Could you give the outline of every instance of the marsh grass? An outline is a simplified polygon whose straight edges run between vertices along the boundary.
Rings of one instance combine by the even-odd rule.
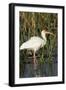
[[[51,32],[55,34],[55,37],[48,35],[47,38],[47,42],[45,46],[38,51],[37,50],[37,55],[35,55],[39,57],[38,62],[41,64],[46,63],[46,59],[50,66],[51,66],[52,61],[55,60],[52,58],[57,57],[57,46],[58,48],[57,43],[57,31],[58,27],[57,29],[58,25],[58,20],[57,22],[58,18],[58,15],[55,13],[43,13],[29,12],[20,12],[19,15],[19,35],[20,33],[19,37],[20,35],[19,40],[19,48],[22,44],[23,43],[29,39],[31,39],[29,38],[33,36],[37,36],[41,37],[41,32],[43,29],[47,29],[50,33]],[[27,50],[22,50],[24,51],[20,51],[20,70],[21,68],[20,72],[23,71],[24,66],[23,63],[24,62],[26,61],[26,57],[27,59],[30,55]],[[32,56],[32,51],[31,53],[31,58]]]

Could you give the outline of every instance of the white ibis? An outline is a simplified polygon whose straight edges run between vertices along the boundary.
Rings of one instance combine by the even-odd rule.
[[[35,65],[36,62],[36,58],[35,54],[37,51],[38,50],[43,47],[46,43],[47,39],[46,38],[46,34],[49,34],[54,36],[54,34],[50,32],[48,32],[44,30],[42,30],[41,34],[42,38],[38,37],[39,36],[34,36],[29,39],[29,40],[25,42],[20,46],[20,50],[27,49],[28,50],[32,50],[33,51],[33,55],[34,59],[33,61]]]

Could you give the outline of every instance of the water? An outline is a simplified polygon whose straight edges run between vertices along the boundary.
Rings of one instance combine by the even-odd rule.
[[[21,69],[20,78],[24,78],[25,76],[25,78],[36,77],[46,77],[53,76],[57,76],[58,72],[58,64],[57,66],[58,63],[56,58],[55,57],[51,63],[46,62],[44,63],[40,63],[36,64],[36,67],[33,63],[29,62],[31,63],[24,63],[23,67],[23,71],[21,68],[20,71]],[[46,61],[47,61],[47,60],[46,59]]]

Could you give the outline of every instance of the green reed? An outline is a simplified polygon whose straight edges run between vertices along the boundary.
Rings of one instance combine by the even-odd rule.
[[[19,45],[20,47],[21,45],[21,44],[28,40],[29,39],[31,39],[29,38],[33,36],[37,36],[41,37],[41,31],[44,29],[46,29],[51,32],[55,34],[55,38],[53,38],[53,36],[48,35],[47,38],[47,42],[45,46],[37,52],[38,57],[39,55],[39,61],[38,59],[39,63],[43,63],[47,60],[45,59],[48,59],[48,63],[50,63],[53,59],[53,55],[57,54],[57,26],[58,20],[57,22],[58,15],[55,13],[43,13],[29,12],[20,12],[19,15],[19,23],[20,27],[19,28],[20,36],[19,40],[20,38]],[[28,54],[27,50],[23,50],[25,51],[20,51],[20,60],[22,57],[24,61],[25,59],[23,58],[28,58]],[[21,61],[22,63],[22,60]]]

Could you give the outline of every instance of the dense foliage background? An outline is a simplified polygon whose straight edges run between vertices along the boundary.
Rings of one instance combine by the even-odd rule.
[[[36,57],[38,58],[38,62],[41,64],[46,63],[46,62],[50,64],[54,61],[57,61],[57,46],[58,48],[57,43],[57,38],[58,24],[58,20],[57,22],[58,18],[58,15],[55,13],[43,13],[29,12],[20,12],[19,15],[19,22],[20,28],[19,26],[20,37],[19,44],[21,47],[22,43],[23,43],[29,39],[31,39],[29,38],[33,36],[37,36],[41,37],[41,31],[44,29],[55,34],[55,37],[54,37],[50,35],[47,36],[47,41],[46,45],[42,48],[36,53]],[[27,64],[28,62],[32,63],[31,60],[33,55],[32,51],[25,50],[21,50],[23,51],[20,51],[20,73],[24,71],[24,65],[25,61]]]

